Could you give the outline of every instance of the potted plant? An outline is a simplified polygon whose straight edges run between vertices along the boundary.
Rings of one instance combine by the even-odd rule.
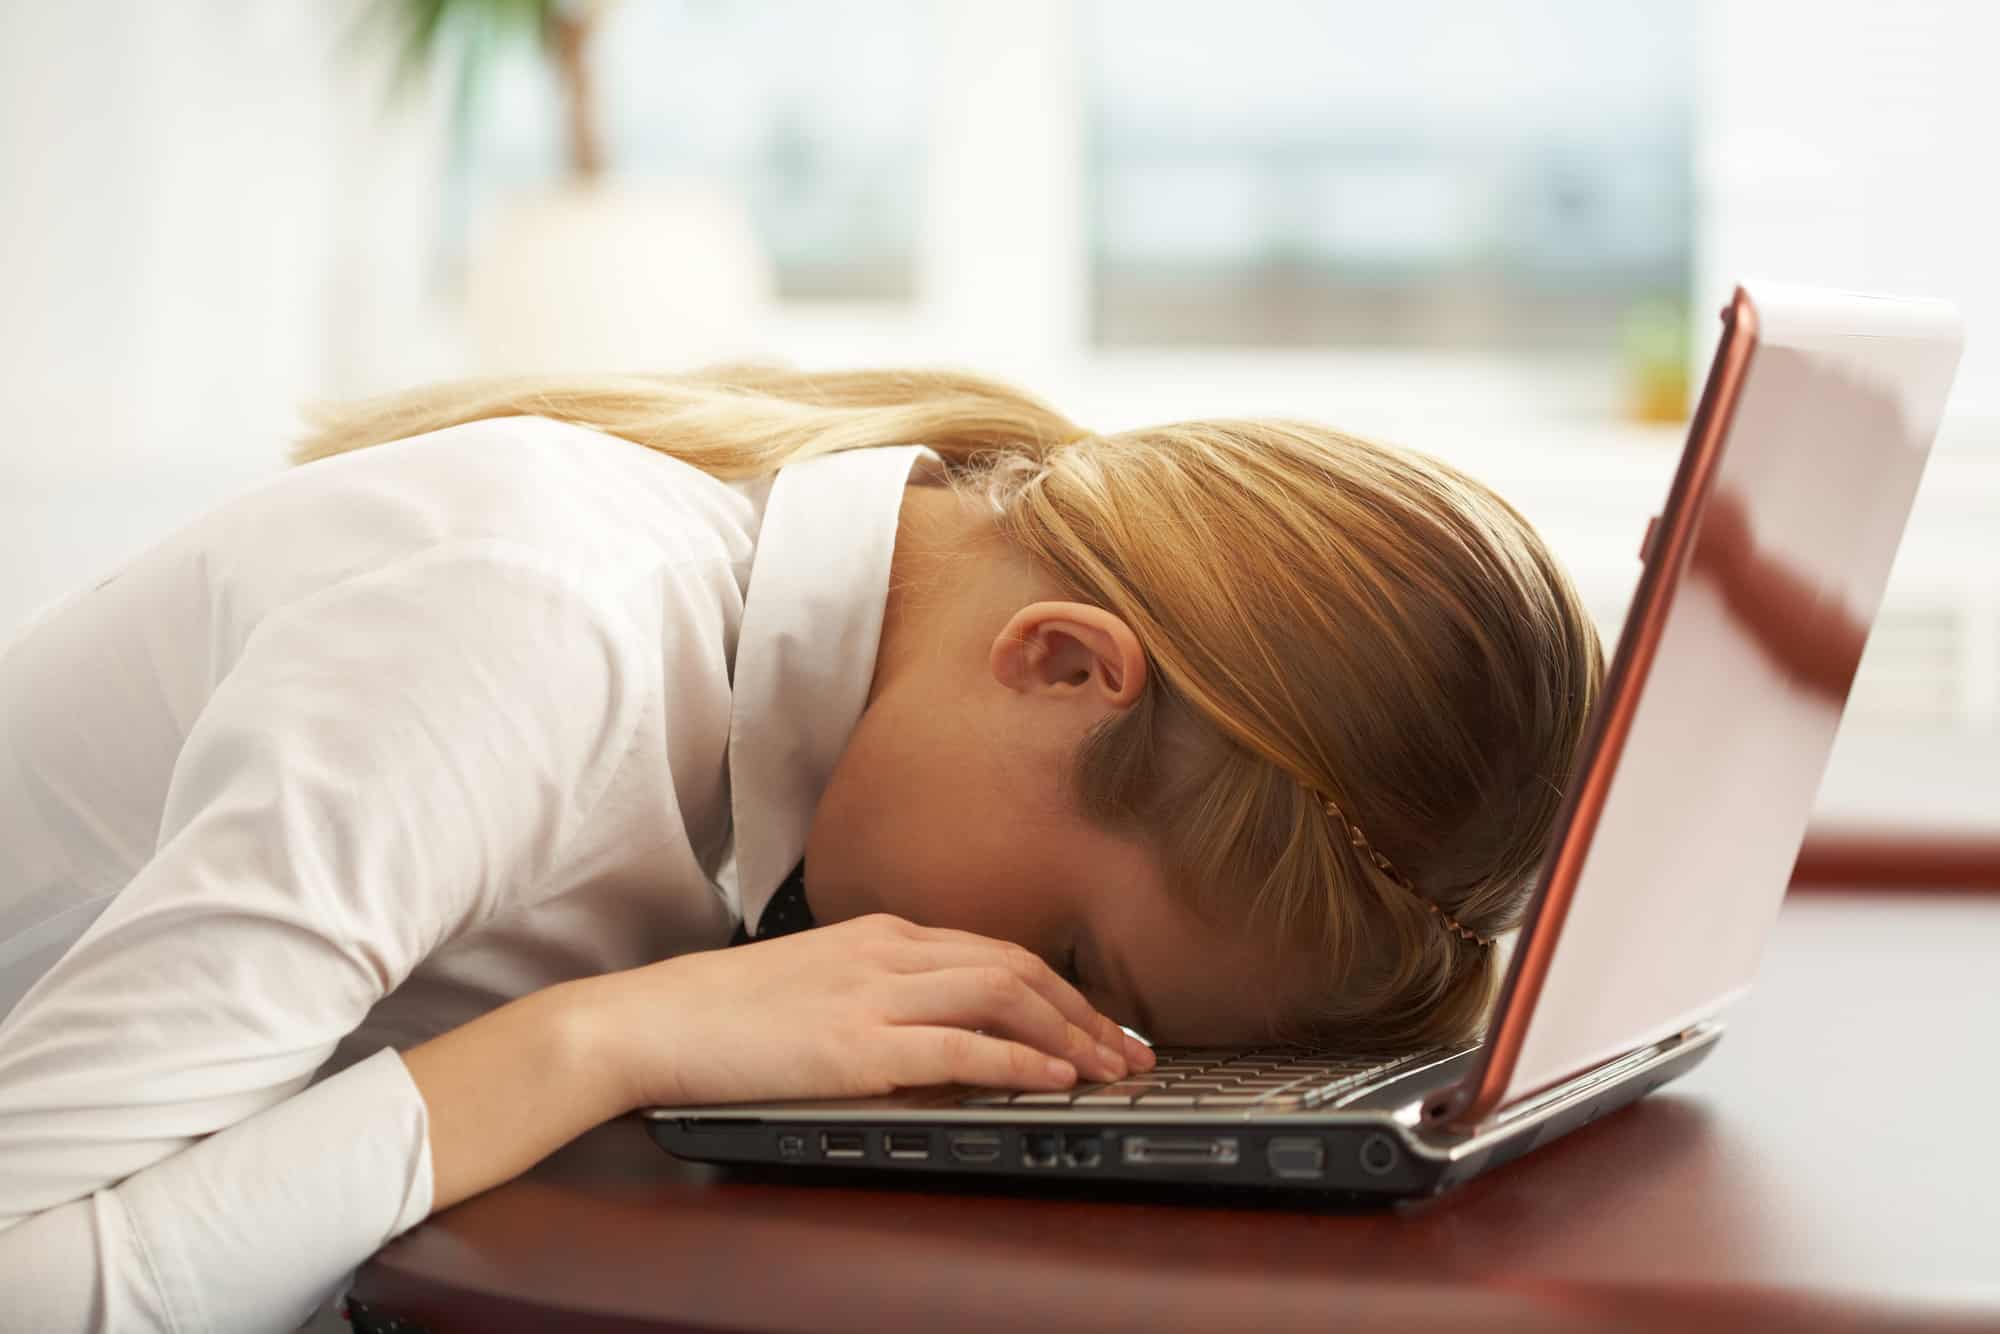
[[[462,150],[479,130],[494,60],[509,43],[532,42],[553,73],[564,120],[564,171],[544,188],[506,201],[472,228],[465,275],[466,341],[476,369],[489,372],[655,370],[756,353],[775,284],[772,264],[754,235],[747,209],[732,192],[699,181],[645,182],[613,171],[590,55],[613,7],[604,0],[375,0],[373,14],[397,37],[402,81],[423,77],[456,54],[455,136]]]

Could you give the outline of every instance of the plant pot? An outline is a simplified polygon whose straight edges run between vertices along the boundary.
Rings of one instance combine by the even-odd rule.
[[[669,370],[757,354],[775,290],[775,274],[740,200],[718,189],[694,183],[666,187],[595,181],[568,185],[505,205],[471,247],[466,280],[467,343],[475,369],[481,373]]]

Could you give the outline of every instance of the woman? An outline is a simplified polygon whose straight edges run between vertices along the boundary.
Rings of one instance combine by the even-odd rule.
[[[0,660],[0,1180],[0,1290],[30,1294],[33,1327],[286,1328],[378,1246],[434,1211],[513,1176],[591,1125],[643,1105],[864,1094],[943,1081],[1043,1089],[1150,1067],[1147,1045],[1301,1041],[1377,1052],[1474,1036],[1496,981],[1492,937],[1517,923],[1603,670],[1598,639],[1568,579],[1517,511],[1441,461],[1295,422],[1213,421],[1096,437],[1013,389],[968,375],[721,369],[692,375],[443,385],[327,413],[296,456],[308,464],[235,499],[41,617]],[[775,939],[718,950],[754,922]]]

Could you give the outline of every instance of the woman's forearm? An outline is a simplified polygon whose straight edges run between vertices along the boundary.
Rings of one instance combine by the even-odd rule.
[[[604,1055],[600,1018],[588,1002],[588,982],[557,985],[514,1001],[401,1054],[426,1105],[433,1170],[433,1213],[518,1175],[583,1132],[630,1109],[623,1083]]]

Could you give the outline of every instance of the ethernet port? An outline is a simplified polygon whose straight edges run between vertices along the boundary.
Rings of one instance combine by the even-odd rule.
[[[1022,1160],[1025,1166],[1042,1167],[1054,1166],[1058,1159],[1058,1136],[1052,1132],[1025,1132],[1022,1138]]]
[[[1099,1137],[1095,1135],[1063,1135],[1064,1156],[1070,1165],[1080,1167],[1091,1167],[1097,1165],[1101,1156],[1101,1147]]]

